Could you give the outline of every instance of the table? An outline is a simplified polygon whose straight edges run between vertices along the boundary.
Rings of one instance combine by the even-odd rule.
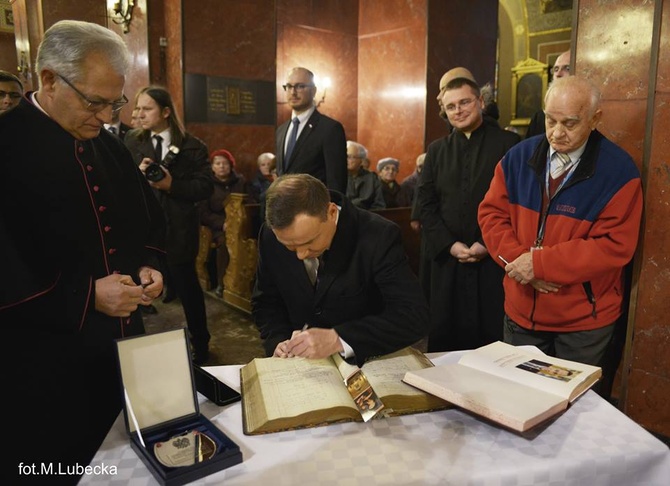
[[[578,485],[667,485],[670,477],[670,451],[668,447],[590,390],[578,400],[561,416],[527,436],[522,436],[486,422],[457,409],[374,420],[367,423],[349,423],[256,436],[245,436],[242,431],[241,403],[220,407],[200,397],[201,412],[241,447],[244,459],[242,463],[202,479],[193,484],[260,485],[359,485],[390,484],[413,485]],[[157,485],[156,481],[132,449],[120,415],[91,464],[98,467],[99,474],[83,476],[80,484],[137,485]],[[222,381],[239,390],[239,365],[206,368]],[[436,365],[457,361],[461,352],[428,355]],[[116,474],[109,474],[112,465],[116,468]]]

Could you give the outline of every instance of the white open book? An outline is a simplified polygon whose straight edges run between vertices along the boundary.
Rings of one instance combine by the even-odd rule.
[[[569,404],[595,384],[601,376],[601,368],[580,363],[551,357],[500,342],[496,342],[465,353],[457,363],[406,372],[403,381],[465,409],[517,431],[523,432],[565,410]]]

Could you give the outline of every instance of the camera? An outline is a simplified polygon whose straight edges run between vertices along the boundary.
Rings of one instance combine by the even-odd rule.
[[[170,145],[166,154],[162,161],[158,162],[153,162],[148,165],[145,170],[145,175],[146,179],[152,182],[157,182],[165,178],[165,174],[161,167],[169,168],[179,153],[179,148],[174,145]]]

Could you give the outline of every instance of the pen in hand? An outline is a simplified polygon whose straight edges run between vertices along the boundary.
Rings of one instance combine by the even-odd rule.
[[[498,255],[498,258],[504,263],[506,264],[504,265],[509,265],[509,263],[505,258],[500,255]]]

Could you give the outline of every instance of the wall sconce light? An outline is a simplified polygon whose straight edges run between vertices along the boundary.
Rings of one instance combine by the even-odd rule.
[[[325,77],[321,80],[315,79],[315,84],[319,87],[323,87],[323,94],[321,98],[318,102],[316,106],[318,107],[322,104],[325,103],[327,91],[327,89],[331,87],[332,86],[332,82],[330,77]]]
[[[112,0],[109,8],[111,9],[114,15],[110,17],[115,24],[123,26],[123,32],[128,34],[130,25],[132,18],[132,12],[135,5],[135,0]]]

